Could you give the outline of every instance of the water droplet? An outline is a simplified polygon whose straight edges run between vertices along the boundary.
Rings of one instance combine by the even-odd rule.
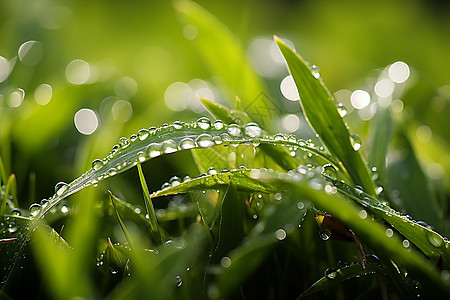
[[[406,239],[405,240],[404,239],[402,243],[405,248],[408,248],[410,246],[410,242]]]
[[[431,231],[427,233],[427,236],[428,240],[432,246],[436,247],[440,247],[442,245],[443,241],[442,237],[437,234],[438,233],[432,232]]]
[[[206,130],[207,129],[211,126],[211,121],[206,117],[200,117],[197,121],[197,125],[202,129]]]
[[[275,236],[279,241],[280,239],[280,241],[285,239],[287,235],[285,230],[281,229],[279,229],[275,232]]]
[[[58,196],[60,196],[68,189],[69,185],[67,183],[63,182],[60,182],[55,185],[55,194]]]
[[[261,133],[261,129],[257,123],[252,122],[247,124],[244,127],[244,131],[246,135],[252,138],[255,138],[260,137]]]
[[[177,176],[172,176],[174,177],[170,178],[169,182],[171,187],[174,187],[180,184],[181,182],[181,178]]]
[[[177,151],[178,150],[176,142],[172,140],[167,140],[163,142],[161,146],[161,151],[166,154],[172,153]]]
[[[325,164],[322,168],[322,174],[335,179],[337,178],[337,171],[335,167],[331,164]]]
[[[196,145],[195,144],[194,140],[190,138],[184,138],[180,143],[180,149],[186,150],[189,149],[195,148]]]
[[[30,214],[34,217],[38,215],[41,209],[41,205],[37,203],[33,203],[35,204],[30,205],[29,210],[30,210]]]
[[[188,175],[187,175],[183,178],[183,182],[187,182],[191,180],[190,176]]]
[[[330,239],[331,235],[331,231],[328,229],[324,228],[320,228],[319,231],[319,236],[322,240],[326,241],[326,240]]]
[[[46,199],[42,199],[40,202],[40,204],[42,207],[46,207],[48,204],[50,202]]]
[[[136,140],[137,140],[137,135],[136,134],[132,134],[130,137],[130,141],[132,142]]]
[[[305,206],[303,202],[298,202],[297,204],[297,208],[301,210],[303,210]]]
[[[231,171],[227,168],[223,168],[222,171],[222,173],[226,173]]]
[[[392,237],[394,233],[392,229],[390,228],[389,227],[386,231],[386,235],[389,237]]]
[[[149,132],[148,130],[143,128],[138,131],[137,135],[139,139],[139,140],[143,141],[143,140],[147,139],[148,135],[149,137]]]
[[[184,126],[184,124],[180,121],[176,121],[174,122],[173,123],[173,127],[177,130],[179,130],[183,128]]]
[[[341,117],[347,116],[346,115],[348,111],[346,107],[341,103],[338,103],[336,106],[338,112]]]
[[[103,165],[103,164],[102,160],[98,159],[96,159],[92,161],[92,169],[94,169],[96,171],[100,169]]]
[[[10,215],[16,216],[20,216],[21,214],[21,212],[19,208],[13,208],[10,213]]]
[[[284,141],[285,139],[284,135],[280,133],[276,134],[274,137],[274,141]]]
[[[279,201],[280,200],[282,199],[282,194],[280,193],[276,193],[274,196],[275,200]]]
[[[311,66],[310,67],[311,73],[313,74],[314,78],[318,79],[319,77],[320,79],[320,68],[318,66],[314,65],[313,65]]]
[[[170,187],[170,183],[166,182],[162,184],[161,189],[162,190],[163,190]]]
[[[130,142],[127,138],[123,137],[122,136],[119,140],[119,146],[123,149],[127,148],[130,144]]]
[[[335,279],[337,275],[337,273],[334,269],[330,268],[329,268],[325,270],[324,275],[329,279]]]
[[[235,124],[230,124],[227,129],[227,131],[231,136],[238,137],[241,135],[241,129],[239,125]]]
[[[120,266],[115,263],[110,263],[109,268],[110,273],[114,275],[119,273],[120,270]]]
[[[147,148],[147,154],[152,158],[160,155],[161,153],[161,147],[156,143],[151,143]]]
[[[220,120],[216,120],[214,123],[214,127],[216,130],[220,130],[224,128],[224,123]]]
[[[183,283],[182,278],[180,276],[176,276],[176,281],[177,287],[180,287]]]
[[[356,134],[352,134],[354,133],[350,134],[350,139],[352,146],[354,150],[354,151],[358,151],[360,149],[361,145],[361,141],[360,137]]]
[[[213,175],[219,173],[212,167],[210,167],[207,172],[209,176],[210,175]]]
[[[137,161],[141,163],[145,161],[147,157],[146,158],[146,153],[145,153],[141,151],[141,153],[140,151],[137,155]]]
[[[359,217],[362,219],[365,219],[367,216],[367,212],[365,210],[361,210],[359,213]]]
[[[196,140],[197,145],[203,148],[210,147],[214,146],[215,144],[214,140],[212,136],[208,134],[202,134],[198,136]]]
[[[232,263],[230,258],[226,256],[224,257],[220,260],[220,262],[221,266],[225,268],[227,268],[231,266],[231,262]]]

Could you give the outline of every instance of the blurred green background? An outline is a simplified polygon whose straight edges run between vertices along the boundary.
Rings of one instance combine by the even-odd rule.
[[[140,128],[160,125],[177,120],[190,121],[207,114],[196,98],[197,94],[233,107],[235,95],[242,97],[238,85],[220,77],[196,45],[198,29],[184,20],[171,1],[136,1],[0,0],[0,151],[7,172],[17,174],[20,204],[25,205],[52,194],[54,184],[61,180],[70,181],[89,168],[92,159],[105,156],[121,136],[129,136]],[[229,28],[257,72],[267,85],[268,95],[282,106],[284,112],[298,112],[298,104],[285,99],[279,90],[280,82],[288,74],[283,62],[278,61],[272,39],[274,34],[290,41],[302,56],[320,67],[320,74],[332,93],[340,91],[338,100],[351,107],[349,92],[361,88],[373,94],[373,86],[382,69],[397,61],[408,63],[411,75],[403,88],[399,119],[406,127],[426,174],[438,184],[443,184],[450,169],[449,141],[450,133],[447,117],[450,112],[450,5],[445,1],[427,1],[385,0],[369,2],[355,1],[229,1],[196,1]],[[151,162],[165,167],[158,176],[161,182],[152,182],[154,188],[182,169],[192,173],[193,165],[184,153],[171,160]],[[368,142],[364,122],[355,111],[347,116],[351,129],[361,134],[363,142]],[[273,131],[291,131],[301,136],[301,128],[285,128],[281,115]],[[29,175],[36,172],[37,186],[36,197],[28,190]],[[235,81],[239,82],[239,66],[237,64]],[[215,59],[221,61],[220,54]]]

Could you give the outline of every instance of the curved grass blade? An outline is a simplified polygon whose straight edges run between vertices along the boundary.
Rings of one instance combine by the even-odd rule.
[[[358,203],[370,209],[370,211],[380,217],[391,225],[400,233],[412,243],[418,247],[422,252],[436,263],[442,254],[446,267],[450,266],[450,243],[447,238],[443,237],[437,232],[413,220],[409,217],[398,212],[387,205],[380,203],[377,199],[362,191],[349,186],[344,183],[335,180],[329,177],[327,177],[336,187],[340,193],[354,200]]]
[[[308,121],[332,155],[338,158],[354,183],[361,186],[370,194],[375,195],[374,183],[373,182],[360,152],[355,151],[351,143],[351,137],[345,124],[342,118],[339,114],[332,96],[322,81],[320,77],[313,73],[304,60],[277,37],[274,38],[287,63],[289,70],[292,75],[297,86],[303,111]]]
[[[135,249],[135,246],[130,234],[129,233],[126,227],[123,222],[121,217],[116,206],[115,200],[116,202],[117,197],[113,195],[111,191],[107,191],[109,192],[110,199],[113,205],[114,211],[115,213],[122,230],[128,243],[129,244],[131,249]],[[110,240],[108,239],[109,244],[110,244]]]
[[[410,270],[422,275],[432,283],[434,289],[438,289],[443,293],[450,295],[450,283],[446,281],[442,278],[435,265],[418,253],[404,247],[401,240],[394,236],[386,234],[387,228],[369,218],[361,218],[359,214],[361,210],[354,202],[334,194],[329,194],[322,190],[325,184],[317,184],[317,182],[312,185],[309,179],[302,175],[298,174],[290,174],[261,172],[256,179],[272,182],[284,182],[287,190],[298,198],[305,198],[319,208],[328,212],[341,221],[354,231],[358,236],[362,242],[367,244],[381,256],[400,262]],[[445,247],[443,239],[433,232],[431,238],[441,242],[440,246]],[[417,225],[408,224],[406,228],[413,228]],[[407,223],[407,221],[397,220],[403,223]],[[383,215],[387,214],[383,211]]]

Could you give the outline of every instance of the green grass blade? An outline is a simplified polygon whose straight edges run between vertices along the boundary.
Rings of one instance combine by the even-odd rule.
[[[11,174],[8,179],[7,184],[6,182],[6,187],[4,191],[4,195],[2,199],[0,199],[0,215],[4,215],[8,213],[10,212],[8,211],[9,212],[6,211],[7,207],[7,201],[11,193],[11,190],[13,190],[16,184],[15,174]],[[12,194],[13,198],[14,200],[14,196]]]
[[[308,121],[312,127],[319,136],[325,146],[341,163],[354,183],[361,186],[370,194],[375,195],[374,184],[369,173],[366,165],[359,151],[354,150],[350,140],[350,135],[342,118],[338,112],[333,98],[325,86],[320,77],[316,78],[304,60],[298,54],[294,52],[283,42],[279,38],[275,37],[276,42],[287,63],[289,70],[292,75],[297,86],[303,111]]]
[[[163,239],[161,233],[156,216],[156,215],[151,199],[147,184],[143,173],[142,168],[140,163],[137,164],[138,173],[140,181],[144,196],[144,200],[146,209],[149,216],[150,227],[153,238],[154,243],[158,246],[162,245]]]
[[[117,198],[115,195],[114,196],[110,190],[109,192],[108,190],[110,199],[113,205],[114,211],[119,223],[127,241],[130,246],[131,249],[136,249],[132,238],[123,222],[121,217],[116,206],[116,204],[115,202]],[[108,239],[109,243],[111,242]]]

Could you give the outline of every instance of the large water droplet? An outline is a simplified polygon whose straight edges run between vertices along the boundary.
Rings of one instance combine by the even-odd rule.
[[[142,151],[138,153],[137,156],[137,160],[140,164],[141,163],[145,161],[147,157],[145,152]]]
[[[29,210],[30,210],[30,214],[34,217],[38,215],[41,209],[41,205],[37,203],[33,203],[35,204],[30,205]]]
[[[230,124],[227,129],[227,131],[231,136],[238,137],[241,135],[241,129],[239,125],[235,124]]]
[[[103,165],[103,164],[102,160],[98,159],[96,159],[92,161],[92,169],[94,169],[96,171],[100,169]]]
[[[211,147],[215,145],[215,144],[214,140],[212,136],[208,134],[202,134],[198,136],[196,140],[197,145],[204,148],[209,147]]]
[[[214,127],[216,130],[220,130],[223,129],[224,125],[224,123],[220,120],[216,120],[214,123]]]
[[[180,184],[181,182],[181,178],[177,176],[173,176],[169,181],[170,186],[173,187],[174,187]]]
[[[443,241],[442,237],[437,234],[433,232],[428,232],[427,235],[428,240],[432,246],[436,247],[440,247],[442,245]]]
[[[68,189],[69,185],[67,183],[63,182],[60,182],[55,185],[55,194],[58,196],[60,196]]]
[[[148,135],[149,137],[149,132],[148,130],[143,128],[138,131],[137,135],[139,139],[139,140],[143,141],[143,140],[147,139]]]
[[[177,121],[173,122],[173,127],[177,130],[179,130],[183,128],[184,127],[184,123],[183,123],[180,121]]]
[[[337,178],[337,171],[335,167],[333,165],[329,164],[325,164],[322,168],[322,174],[332,178]]]
[[[210,175],[213,175],[218,173],[216,169],[212,167],[210,167],[207,172],[209,176]]]
[[[322,240],[326,241],[326,240],[330,239],[331,235],[331,231],[329,229],[325,228],[320,228],[319,231],[319,236]]]
[[[13,208],[10,213],[10,215],[16,216],[20,216],[21,214],[21,212],[19,208]]]
[[[127,138],[123,137],[122,136],[119,140],[119,146],[123,149],[127,148],[130,144],[130,142]]]
[[[251,122],[253,123],[249,123],[244,126],[244,131],[246,135],[252,138],[255,138],[260,137],[261,133],[261,129],[257,123]]]
[[[362,144],[361,145],[361,140],[359,136],[356,134],[352,134],[354,133],[350,134],[350,139],[352,146],[354,150],[354,151],[358,151],[360,148]]]
[[[197,125],[202,129],[206,130],[207,129],[211,126],[211,121],[206,117],[200,117],[197,121]]]
[[[151,143],[147,148],[147,152],[148,156],[152,158],[160,155],[161,153],[161,147],[156,143]]]
[[[180,145],[180,149],[186,150],[189,149],[195,148],[196,145],[195,144],[194,140],[190,138],[186,138],[182,140],[181,139]]]
[[[176,142],[172,140],[166,140],[168,141],[164,141],[161,147],[161,151],[166,154],[172,153],[177,151],[178,150]]]

